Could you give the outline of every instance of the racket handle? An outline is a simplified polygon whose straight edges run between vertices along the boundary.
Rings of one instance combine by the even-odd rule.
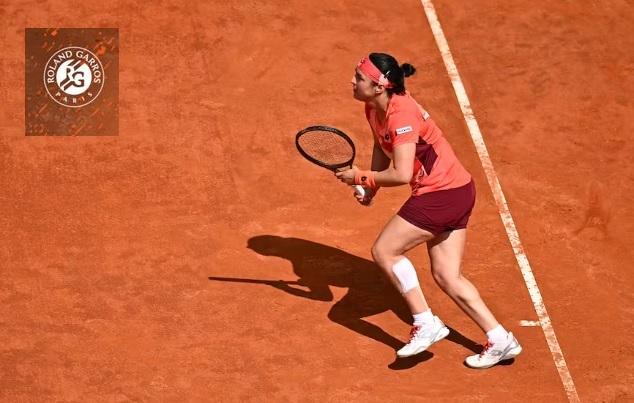
[[[366,193],[363,187],[359,185],[354,185],[353,187],[355,191],[355,195],[356,194],[360,196],[365,196]]]

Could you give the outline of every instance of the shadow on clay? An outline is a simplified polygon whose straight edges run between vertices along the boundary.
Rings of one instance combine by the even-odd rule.
[[[391,311],[407,324],[411,323],[411,315],[401,295],[388,281],[372,261],[355,256],[333,247],[302,239],[269,235],[252,237],[248,242],[247,247],[260,255],[280,257],[289,260],[298,279],[294,281],[247,279],[223,277],[209,277],[209,280],[237,282],[268,285],[295,296],[320,301],[330,301],[334,299],[330,286],[349,288],[347,294],[333,305],[328,315],[330,320],[351,330],[382,343],[395,350],[401,348],[404,343],[363,318]],[[398,359],[388,366],[392,369],[397,370],[410,368],[433,357],[431,352],[424,352],[413,357]],[[451,328],[447,339],[474,352],[480,352],[482,347]]]

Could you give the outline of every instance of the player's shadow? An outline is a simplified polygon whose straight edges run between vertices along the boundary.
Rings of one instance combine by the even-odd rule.
[[[403,298],[400,294],[373,262],[345,252],[337,248],[302,239],[269,235],[252,237],[248,242],[248,248],[261,255],[281,257],[290,261],[298,281],[276,281],[209,277],[210,280],[234,281],[266,284],[296,296],[321,301],[330,301],[334,299],[330,286],[349,288],[347,294],[333,305],[328,315],[330,320],[360,334],[373,339],[395,349],[401,348],[404,343],[363,318],[389,311],[391,311],[407,324],[411,323],[411,315]],[[388,366],[392,369],[407,369],[434,356],[429,352],[425,352],[413,357],[397,360]],[[472,351],[477,352],[481,351],[481,346],[451,328],[448,340],[461,345]]]

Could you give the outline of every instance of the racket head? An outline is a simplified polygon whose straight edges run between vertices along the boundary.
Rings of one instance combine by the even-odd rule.
[[[297,133],[295,142],[297,149],[302,156],[311,162],[317,165],[333,171],[346,167],[351,167],[356,154],[356,150],[353,141],[342,131],[333,127],[320,125],[306,127]]]

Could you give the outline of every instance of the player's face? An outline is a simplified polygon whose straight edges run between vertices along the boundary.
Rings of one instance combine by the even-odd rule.
[[[353,97],[358,100],[362,101],[366,101],[372,98],[376,95],[376,84],[369,78],[357,68],[353,77],[351,81],[353,92]]]

